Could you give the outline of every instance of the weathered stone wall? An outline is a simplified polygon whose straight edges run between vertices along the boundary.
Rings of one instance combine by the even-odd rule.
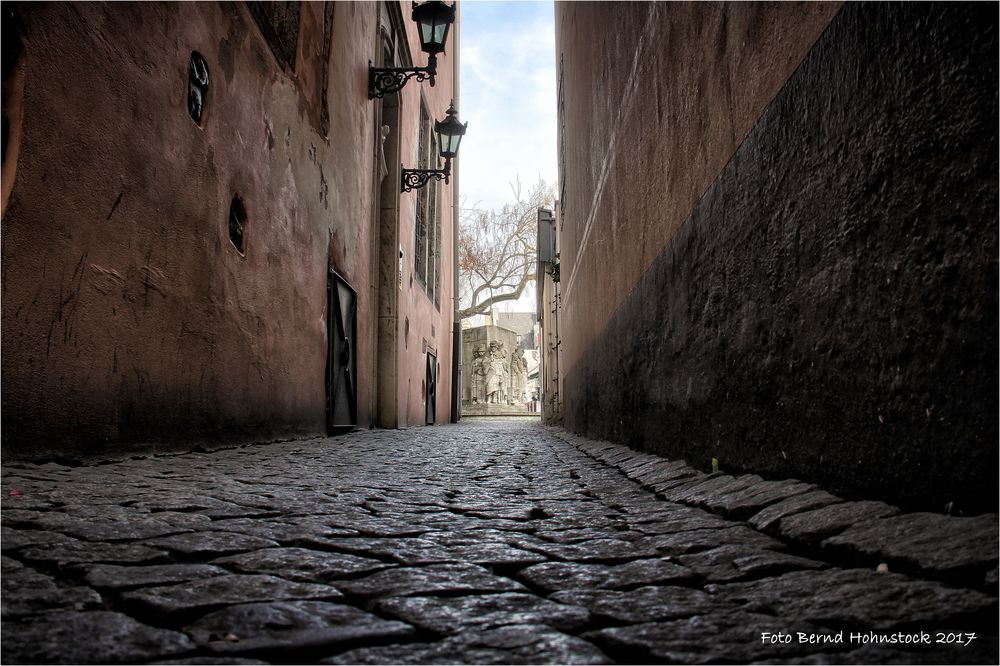
[[[614,285],[590,295],[579,284],[564,292],[565,315],[560,327],[571,365],[565,380],[565,420],[571,428],[708,466],[712,456],[725,468],[819,481],[844,495],[875,497],[929,509],[973,512],[997,507],[997,16],[990,4],[845,4],[761,115],[674,232],[651,240],[645,230],[662,228],[674,208],[654,209],[649,202],[686,192],[674,184],[686,172],[706,169],[700,151],[672,152],[656,136],[673,131],[657,122],[679,105],[702,109],[707,119],[732,113],[704,87],[671,89],[652,96],[632,118],[639,136],[613,152],[600,209],[590,208],[594,191],[570,193],[564,221],[571,242],[589,225],[591,240],[604,234],[645,238],[654,257],[638,281],[623,290]],[[566,96],[603,80],[598,74],[569,64],[593,58],[571,39],[590,18],[582,9],[556,5],[566,68]],[[595,160],[567,115],[566,141],[583,159],[568,161],[569,185]],[[620,266],[634,261],[625,241],[602,248],[611,286],[622,280]],[[610,297],[615,311],[593,339],[575,324]],[[563,275],[587,269],[588,244],[563,254]],[[719,45],[725,61],[742,61],[744,48],[730,40]],[[704,60],[693,75],[712,80],[713,60]],[[696,141],[712,142],[708,125],[696,128]],[[797,22],[786,17],[785,30],[797,29]],[[687,22],[669,28],[684,33]]]
[[[16,5],[23,27],[23,122],[11,195],[3,210],[3,437],[5,454],[38,457],[130,447],[191,438],[265,438],[325,432],[328,269],[335,269],[357,292],[357,423],[371,423],[374,367],[373,245],[377,105],[367,98],[368,61],[379,53],[379,3],[301,3],[298,28],[278,48],[269,43],[246,3],[30,3]],[[415,296],[401,302],[399,321],[411,318],[415,335],[446,340],[452,317]],[[401,94],[400,150],[408,165],[416,147],[421,86],[411,83]],[[188,71],[192,50],[201,53],[209,68],[209,84],[201,127],[188,116]],[[415,413],[420,412],[424,361],[419,338],[400,357],[399,382],[414,392]],[[427,97],[431,114],[441,119],[452,93],[452,58],[441,57],[437,85]],[[247,212],[245,257],[230,242],[229,214],[232,198],[239,197]],[[401,197],[399,237],[412,239],[414,214],[411,197]],[[407,4],[403,28],[415,59],[421,56]],[[448,420],[448,381],[438,392],[439,420]],[[450,344],[438,343],[443,378],[450,374]],[[442,303],[450,303],[451,272],[443,276]],[[441,210],[446,239],[451,237],[450,205]]]

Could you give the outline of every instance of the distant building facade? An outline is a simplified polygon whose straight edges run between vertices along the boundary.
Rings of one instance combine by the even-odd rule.
[[[387,2],[62,3],[4,3],[4,89],[2,359],[4,455],[37,458],[167,446],[176,441],[265,439],[326,433],[340,427],[397,426],[449,421],[452,414],[455,177],[401,195],[400,167],[435,167],[434,121],[443,119],[456,91],[458,24],[438,60],[436,86],[411,80],[397,95],[368,99],[368,66],[423,66],[427,57],[420,49],[409,3]]]
[[[463,349],[462,354],[463,362],[461,375],[462,395],[462,413],[468,415],[491,415],[526,412],[530,397],[529,373],[530,364],[525,351],[519,344],[520,335],[514,331],[501,326],[485,325],[462,330]]]
[[[727,470],[815,480],[847,496],[875,497],[915,507],[972,512],[997,508],[997,13],[993,3],[558,3],[556,7],[560,192],[556,218],[558,253],[542,270],[545,405],[571,429],[708,466],[713,457]]]
[[[527,312],[499,312],[494,315],[493,319],[497,325],[515,331],[519,337],[519,346],[523,349],[528,350],[537,349],[536,338],[537,319],[535,313]]]

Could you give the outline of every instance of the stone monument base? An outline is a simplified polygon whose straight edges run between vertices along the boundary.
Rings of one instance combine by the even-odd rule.
[[[473,404],[462,404],[462,416],[490,416],[513,415],[520,415],[529,413],[526,405],[510,405],[486,403],[477,403]]]

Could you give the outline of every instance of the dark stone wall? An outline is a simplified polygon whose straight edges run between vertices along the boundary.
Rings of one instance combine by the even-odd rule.
[[[997,54],[995,3],[848,4],[842,9],[766,111],[686,221],[617,310],[606,329],[565,378],[566,426],[707,467],[715,456],[726,471],[751,470],[770,477],[799,476],[845,495],[879,498],[912,507],[969,512],[996,510],[998,425]]]

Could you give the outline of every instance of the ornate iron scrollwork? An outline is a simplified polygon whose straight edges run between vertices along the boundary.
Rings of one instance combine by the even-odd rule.
[[[428,59],[428,65],[424,67],[400,68],[391,67],[387,68],[374,68],[369,60],[369,99],[380,98],[387,94],[391,94],[400,91],[409,79],[414,78],[419,82],[428,81],[430,86],[434,87],[436,71],[436,58],[432,53]]]
[[[429,73],[423,68],[410,69],[396,68],[369,68],[369,98],[381,98],[385,95],[395,93],[402,89],[408,80],[415,77],[416,81],[421,82],[428,79],[433,86],[434,73]]]
[[[436,169],[432,170],[420,169],[404,169],[401,170],[401,192],[405,192],[424,187],[430,179],[443,180],[447,183],[450,173],[450,169]]]

